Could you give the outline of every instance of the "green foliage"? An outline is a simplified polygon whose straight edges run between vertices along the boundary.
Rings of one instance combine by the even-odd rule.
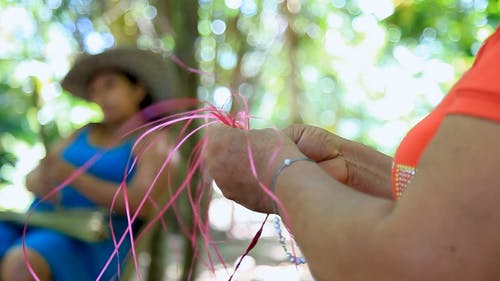
[[[42,1],[1,1],[0,6],[0,16],[2,20],[2,31],[0,36],[0,105],[0,186],[11,181],[4,172],[7,166],[16,165],[19,154],[14,151],[14,143],[24,143],[31,146],[38,144],[42,141],[40,121],[42,111],[47,104],[52,105],[57,102],[60,91],[54,81],[60,78],[55,67],[60,67],[54,59],[63,59],[64,53],[58,52],[59,44],[63,41],[50,42],[56,38],[62,24],[56,21],[49,21],[54,14],[59,15],[66,14],[59,7],[53,9]],[[68,113],[68,107],[64,107],[64,111],[50,113],[50,118],[43,120],[43,126],[46,137],[45,141],[49,144],[59,136],[59,125],[56,117]],[[34,80],[40,80],[39,86],[34,84]]]
[[[494,28],[498,23],[498,5],[494,1],[490,1],[490,4],[484,1],[431,1],[427,0],[409,4],[403,2],[392,16],[386,21],[400,28],[402,38],[413,39],[418,41],[427,40],[437,40],[443,45],[440,50],[442,55],[448,54],[448,56],[473,56],[484,38],[478,38],[478,31],[482,28]]]
[[[16,159],[14,155],[11,153],[6,151],[0,150],[0,166],[1,168],[5,167],[9,166],[10,167],[14,167]],[[4,184],[6,184],[10,183],[9,179],[0,174],[0,186]],[[0,149],[3,149],[3,147],[0,147]],[[0,168],[0,170],[1,172],[2,170]]]

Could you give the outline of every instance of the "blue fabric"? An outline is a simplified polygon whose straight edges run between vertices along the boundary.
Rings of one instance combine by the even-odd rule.
[[[26,236],[26,246],[36,251],[44,257],[50,266],[54,281],[87,281],[96,279],[112,254],[115,248],[113,241],[109,239],[96,243],[88,243],[79,241],[52,230],[36,228],[30,228]],[[62,153],[61,157],[68,162],[77,167],[81,167],[96,155],[95,162],[87,169],[87,173],[91,174],[100,179],[116,183],[121,183],[124,177],[128,172],[127,181],[133,177],[133,171],[129,172],[128,163],[132,150],[133,142],[130,140],[110,149],[105,150],[99,147],[93,146],[88,140],[88,128],[84,128],[75,139]],[[0,222],[0,260],[9,248],[21,246],[22,227],[7,223]],[[61,205],[66,208],[80,208],[95,209],[99,207],[73,187],[68,186],[61,190]],[[130,242],[128,236],[118,251],[118,257],[115,256],[100,280],[112,280],[117,272],[118,264],[123,265],[126,256],[130,248]],[[128,225],[127,219],[123,216],[111,215],[113,230],[118,241]],[[53,204],[35,199],[31,207],[37,210],[49,211],[54,209]],[[133,227],[136,231],[141,222],[137,222]]]

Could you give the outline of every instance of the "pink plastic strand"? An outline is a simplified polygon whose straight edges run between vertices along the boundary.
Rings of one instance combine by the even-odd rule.
[[[162,207],[157,205],[150,195],[161,173],[166,170],[174,155],[187,140],[202,129],[214,124],[219,123],[245,130],[249,129],[248,105],[245,98],[240,98],[244,110],[231,114],[221,110],[209,104],[202,108],[186,111],[187,108],[205,104],[195,99],[183,99],[169,100],[155,105],[148,109],[147,116],[160,116],[168,111],[179,110],[185,110],[183,112],[172,114],[145,125],[133,120],[124,127],[124,136],[140,129],[147,128],[136,140],[132,151],[136,151],[135,156],[130,159],[123,181],[119,186],[111,203],[110,212],[114,207],[121,191],[125,206],[125,213],[130,226],[120,236],[115,233],[110,219],[111,234],[115,248],[98,276],[99,281],[114,257],[118,254],[118,249],[127,237],[132,244],[130,252],[138,275],[138,279],[141,280],[134,243],[142,238],[144,234],[160,219],[166,229],[163,215],[169,208],[173,208],[179,221],[181,229],[191,242],[195,253],[192,261],[192,265],[199,259],[198,230],[203,246],[207,249],[208,267],[213,273],[214,269],[214,262],[208,249],[213,249],[218,260],[227,268],[223,258],[211,236],[208,217],[208,203],[202,211],[202,199],[210,197],[204,194],[211,191],[208,181],[203,181],[197,184],[193,193],[191,183],[194,173],[200,171],[204,176],[203,161],[203,155],[207,139],[202,138],[190,155],[188,162],[188,169],[186,177]],[[156,131],[165,129],[181,122],[186,122],[176,140],[176,144],[167,156],[141,201],[135,210],[130,210],[126,185],[126,179],[135,166],[141,154],[148,150],[154,142],[144,144],[145,137]],[[188,199],[193,212],[193,223],[190,228],[183,224],[176,211],[176,201],[184,190],[188,193]],[[141,233],[134,237],[132,226],[142,208],[147,201],[151,202],[157,212],[155,216],[142,229]],[[279,200],[259,178],[253,159],[250,145],[247,140],[247,146],[251,172],[257,180],[262,189],[281,207],[282,205]],[[262,232],[267,215],[260,229],[255,235],[237,264],[229,280],[233,278],[243,259],[255,246]],[[84,172],[96,159],[80,167],[78,171],[42,199],[44,201]],[[23,233],[23,249],[28,267],[35,280],[39,280],[28,261],[24,243],[27,225],[26,223]],[[205,120],[204,124],[197,127],[190,132],[187,131],[190,123],[196,120]],[[268,164],[269,169],[284,143],[281,143],[279,148],[274,152]],[[120,263],[118,263],[118,278],[120,278]],[[189,271],[189,280],[192,276],[192,271]],[[166,188],[171,189],[170,183]]]
[[[267,214],[259,229],[255,235],[247,248],[239,260],[234,270],[232,275],[229,277],[228,281],[231,281],[234,276],[235,275],[238,268],[240,267],[241,263],[243,260],[256,245],[261,235],[265,224],[269,216],[269,214]]]
[[[109,258],[106,264],[99,275],[97,280],[101,279],[104,272],[111,262],[115,255],[117,255],[119,246],[123,243],[123,241],[127,234],[131,235],[132,231],[131,226],[132,223],[136,218],[140,209],[147,199],[148,194],[149,194],[154,183],[150,187],[145,197],[141,202],[135,213],[132,217],[128,217],[129,222],[129,226],[126,232],[121,236],[119,241],[114,245],[116,245],[115,249]],[[154,223],[160,218],[173,203],[177,198],[183,190],[182,185],[177,192],[154,218],[148,224],[145,229],[149,229],[152,225]],[[190,137],[198,131],[203,128],[213,124],[213,122],[211,123],[204,124],[199,127],[195,129],[191,132],[178,143],[173,150],[169,155],[178,150],[181,145]],[[154,130],[152,129],[142,135],[136,142],[136,144],[140,142],[145,136],[145,134],[151,133]],[[191,178],[194,173],[194,169],[193,172],[188,174],[188,176],[184,182],[185,183],[189,183]],[[167,162],[166,161],[162,168],[164,168]],[[135,249],[131,250],[134,254]],[[205,116],[197,116],[200,117],[207,117]],[[156,177],[155,179],[155,180],[159,177]],[[135,264],[137,264],[135,259]]]

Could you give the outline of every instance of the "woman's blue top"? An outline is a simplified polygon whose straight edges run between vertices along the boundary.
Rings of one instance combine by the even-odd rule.
[[[115,248],[112,238],[96,243],[90,243],[79,241],[49,229],[33,229],[26,234],[26,246],[40,253],[50,265],[54,281],[94,280],[102,270]],[[105,149],[94,145],[89,142],[89,127],[84,127],[75,138],[63,151],[61,157],[66,161],[78,168],[84,166],[89,161],[93,161],[85,172],[100,179],[114,183],[118,186],[123,181],[124,177],[129,181],[133,178],[134,171],[129,168],[132,159],[133,139],[128,140],[114,147]],[[61,207],[66,208],[107,209],[97,205],[76,189],[71,186],[66,186],[61,191]],[[127,236],[119,250],[119,257],[113,258],[101,280],[110,280],[116,278],[118,263],[123,267],[123,263],[130,249],[130,240]],[[111,217],[114,233],[118,241],[128,226],[127,217],[112,213]],[[32,205],[33,209],[47,211],[52,211],[57,208],[50,202],[41,201],[37,197]],[[0,224],[0,233],[12,233],[11,237],[15,236],[13,227]],[[141,222],[137,221],[132,225],[135,232]],[[18,238],[17,242],[13,241],[11,246],[20,243]]]

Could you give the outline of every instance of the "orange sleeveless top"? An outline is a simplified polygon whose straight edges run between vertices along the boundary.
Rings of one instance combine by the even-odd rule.
[[[500,122],[500,26],[488,39],[479,51],[475,61],[472,66],[453,87],[445,98],[431,113],[412,129],[408,133],[401,143],[395,154],[392,173],[392,185],[394,198],[399,199],[416,173],[419,159],[427,145],[433,137],[446,115],[451,114],[461,114]]]

